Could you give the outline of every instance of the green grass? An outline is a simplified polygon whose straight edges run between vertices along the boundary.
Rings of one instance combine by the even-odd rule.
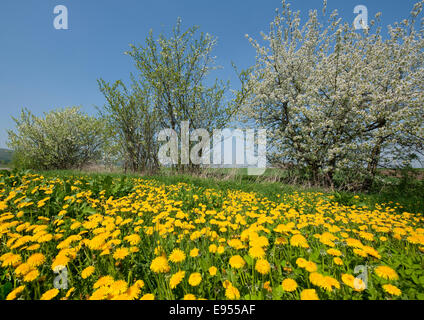
[[[168,170],[156,175],[144,176],[137,174],[107,173],[91,173],[80,171],[63,170],[57,171],[41,171],[43,175],[52,177],[57,176],[61,177],[68,176],[80,176],[99,177],[110,176],[113,178],[123,178],[121,177],[134,178],[153,179],[168,185],[183,182],[207,189],[207,188],[221,190],[241,190],[247,192],[254,192],[271,200],[277,200],[279,194],[288,194],[306,192],[320,192],[328,196],[331,195],[335,196],[335,201],[345,205],[354,205],[366,206],[374,209],[376,204],[387,204],[398,207],[398,203],[402,208],[397,209],[400,214],[404,211],[421,214],[424,213],[424,181],[392,178],[389,185],[376,187],[374,191],[367,194],[363,193],[341,192],[334,191],[317,188],[311,188],[300,186],[289,185],[278,182],[270,182],[264,181],[259,177],[248,176],[240,171],[231,176],[228,176],[229,172],[224,169],[218,169],[222,177],[216,177],[202,178],[187,174],[173,174]],[[354,195],[358,195],[361,199],[355,199]]]

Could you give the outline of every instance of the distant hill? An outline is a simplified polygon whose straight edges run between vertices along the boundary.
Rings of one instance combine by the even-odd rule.
[[[12,160],[12,150],[0,148],[0,167],[3,164],[9,164]]]

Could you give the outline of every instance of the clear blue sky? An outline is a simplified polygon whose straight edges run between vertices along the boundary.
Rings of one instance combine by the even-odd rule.
[[[214,53],[217,57],[217,63],[224,68],[214,75],[226,80],[231,80],[235,88],[239,87],[231,66],[232,60],[241,68],[249,67],[254,61],[255,52],[245,37],[246,33],[260,40],[260,31],[267,32],[275,13],[275,8],[281,8],[281,2],[277,0],[149,0],[12,0],[0,0],[0,147],[5,147],[7,138],[6,130],[14,127],[10,116],[18,116],[21,108],[26,107],[38,115],[55,108],[75,105],[82,106],[83,110],[91,114],[95,113],[95,105],[102,105],[104,100],[98,89],[96,79],[101,77],[108,81],[120,79],[126,80],[134,69],[131,59],[123,54],[130,43],[142,43],[151,28],[156,35],[162,31],[167,32],[175,25],[177,17],[182,17],[184,28],[193,25],[199,25],[201,31],[208,32],[218,38],[218,44]],[[416,0],[328,0],[329,10],[337,9],[343,18],[353,22],[354,17],[353,8],[357,5],[362,4],[368,7],[370,18],[379,11],[383,13],[382,24],[385,26],[407,16]],[[65,5],[69,12],[69,30],[56,30],[53,26],[54,15],[53,10],[56,5]],[[306,13],[309,9],[322,7],[322,0],[291,0],[292,7]]]

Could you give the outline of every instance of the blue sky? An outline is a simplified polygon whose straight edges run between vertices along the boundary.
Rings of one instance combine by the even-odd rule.
[[[260,40],[260,31],[267,32],[276,10],[282,6],[280,0],[219,0],[215,1],[195,0],[88,0],[1,0],[0,7],[0,147],[6,147],[7,130],[13,128],[12,116],[18,116],[21,108],[25,107],[38,115],[55,108],[78,105],[91,115],[96,112],[94,106],[104,104],[104,99],[98,89],[96,80],[101,77],[108,81],[120,79],[127,80],[130,72],[135,72],[131,59],[123,54],[130,43],[141,44],[151,28],[157,36],[161,31],[168,32],[175,24],[177,17],[183,18],[183,28],[198,24],[201,31],[207,32],[218,38],[218,44],[214,52],[217,57],[217,64],[224,68],[213,75],[225,80],[231,80],[234,88],[238,88],[237,80],[231,67],[232,60],[242,69],[254,64],[255,52],[245,37],[246,33]],[[353,21],[355,16],[353,10],[356,5],[366,5],[371,19],[377,12],[383,12],[382,25],[385,26],[407,16],[416,0],[328,0],[329,10],[338,9],[341,16],[348,21]],[[64,5],[68,8],[69,22],[69,30],[56,30],[53,26],[54,15],[53,10],[56,5]],[[322,0],[291,0],[292,8],[307,13],[309,9],[322,7]]]

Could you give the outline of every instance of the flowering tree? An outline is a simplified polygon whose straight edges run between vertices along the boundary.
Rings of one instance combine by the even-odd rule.
[[[26,109],[22,110],[20,118],[13,118],[16,124],[16,129],[8,131],[8,145],[14,152],[14,156],[16,164],[23,167],[37,169],[64,169],[77,168],[88,163],[99,159],[101,155],[101,151],[103,140],[103,122],[95,118],[82,113],[78,107],[72,107],[59,110],[54,110],[44,114],[44,117],[38,117],[34,115]]]
[[[424,96],[423,91],[424,82],[423,55],[424,37],[423,19],[419,20],[424,1],[415,5],[409,18],[388,27],[388,36],[383,36],[381,27],[377,27],[380,13],[371,21],[368,29],[359,31],[338,16],[337,9],[328,16],[325,1],[322,12],[325,22],[321,24],[317,10],[311,10],[307,21],[302,26],[299,12],[293,12],[284,0],[281,13],[277,12],[268,34],[262,34],[265,45],[261,45],[258,41],[248,38],[257,51],[257,60],[247,84],[251,94],[243,109],[244,115],[255,120],[268,129],[274,158],[294,163],[311,171],[315,182],[325,182],[332,186],[336,172],[354,172],[361,178],[363,188],[369,188],[379,166],[387,160],[407,162],[421,150],[423,143]]]
[[[189,122],[190,131],[207,128],[221,129],[230,122],[238,107],[245,96],[244,88],[231,99],[227,99],[227,94],[230,90],[229,84],[217,79],[208,83],[208,78],[212,72],[218,68],[215,64],[216,57],[211,54],[217,42],[210,34],[198,33],[199,27],[193,26],[184,31],[181,27],[181,19],[178,19],[176,24],[169,36],[161,34],[155,40],[151,30],[143,45],[130,45],[130,50],[125,53],[134,60],[137,71],[138,80],[149,88],[154,96],[154,105],[158,115],[158,127],[162,129],[171,129],[178,132],[185,129],[183,123]],[[191,164],[187,166],[180,164],[175,166],[180,169],[198,169],[197,165]],[[243,78],[243,71],[238,75]]]
[[[123,82],[119,80],[112,84],[108,83],[102,79],[98,80],[99,88],[104,95],[107,102],[103,107],[99,109],[101,117],[106,122],[106,133],[108,137],[105,147],[105,153],[111,158],[119,158],[124,160],[124,165],[125,171],[129,170],[133,172],[147,171],[154,172],[159,166],[157,155],[158,153],[158,144],[155,137],[159,115],[158,111],[154,108],[152,95],[149,89],[144,84],[137,81],[132,76],[132,83],[131,88],[127,88]]]

